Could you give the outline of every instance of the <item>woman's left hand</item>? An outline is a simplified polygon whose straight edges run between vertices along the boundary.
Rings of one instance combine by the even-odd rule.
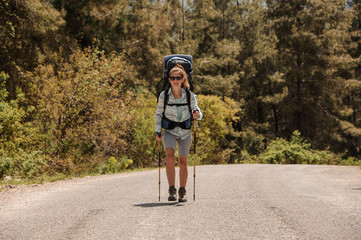
[[[199,116],[199,112],[195,110],[192,111],[193,119],[196,120],[197,120]]]

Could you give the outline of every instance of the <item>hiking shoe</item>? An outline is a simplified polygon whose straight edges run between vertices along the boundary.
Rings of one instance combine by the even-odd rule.
[[[179,195],[178,201],[181,202],[187,202],[186,193],[186,189],[183,187],[181,187],[178,192],[178,197]]]
[[[170,186],[169,189],[169,194],[168,201],[176,201],[177,194],[177,190],[174,186]]]

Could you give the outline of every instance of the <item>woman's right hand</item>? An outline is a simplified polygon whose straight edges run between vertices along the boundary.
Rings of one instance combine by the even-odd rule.
[[[161,134],[157,134],[156,132],[156,140],[159,142],[163,141],[162,140],[162,138]]]

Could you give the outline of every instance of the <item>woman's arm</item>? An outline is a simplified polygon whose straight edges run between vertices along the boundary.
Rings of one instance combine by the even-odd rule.
[[[197,120],[201,120],[203,117],[203,115],[199,107],[198,108],[198,104],[197,101],[196,96],[195,94],[191,92],[191,110],[194,111],[194,110],[199,112],[199,116]]]
[[[158,101],[156,110],[155,115],[155,132],[161,133],[161,123],[163,115],[164,109],[164,97],[165,92],[163,90],[160,95]]]

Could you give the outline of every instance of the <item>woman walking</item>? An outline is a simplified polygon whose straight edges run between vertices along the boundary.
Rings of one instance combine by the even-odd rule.
[[[168,201],[177,201],[177,191],[175,187],[175,159],[176,143],[178,143],[178,153],[179,173],[180,187],[178,191],[178,202],[187,202],[186,193],[186,187],[188,175],[187,164],[187,159],[192,141],[191,128],[192,120],[201,120],[202,114],[197,104],[196,96],[189,90],[189,85],[187,73],[181,65],[177,65],[170,70],[169,77],[171,88],[162,92],[159,97],[155,117],[155,123],[156,141],[163,141],[163,144],[166,155],[166,171],[169,187],[169,194]],[[161,134],[161,129],[164,128],[163,137]]]

